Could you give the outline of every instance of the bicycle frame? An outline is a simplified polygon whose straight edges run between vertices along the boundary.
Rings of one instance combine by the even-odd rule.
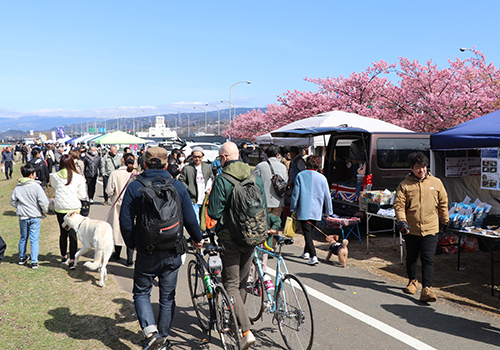
[[[212,281],[211,286],[212,290],[215,290],[215,286],[221,284],[218,280],[216,275],[211,273],[208,264],[203,255],[202,251],[195,251],[194,253],[197,263],[198,272],[203,276],[208,273]],[[211,332],[215,325],[217,329],[219,326],[216,314],[216,310],[214,297],[213,296],[210,298],[207,297],[210,311],[210,315],[209,326],[207,330],[208,336],[207,343],[211,341]],[[202,282],[205,293],[208,294],[208,288],[205,283]],[[195,290],[197,290],[197,284],[201,281],[197,278],[195,281]]]
[[[276,312],[276,304],[275,302],[277,295],[279,285],[282,283],[282,277],[289,273],[288,272],[284,259],[281,255],[282,246],[280,244],[278,253],[273,252],[265,248],[257,246],[254,252],[254,261],[256,262],[258,269],[259,277],[263,280],[264,272],[262,266],[262,261],[260,255],[267,254],[277,259],[276,275],[275,277],[274,285],[275,287],[273,295],[264,288],[263,287],[263,292],[265,292],[266,298],[271,307],[267,307],[266,310],[268,313],[272,313]]]

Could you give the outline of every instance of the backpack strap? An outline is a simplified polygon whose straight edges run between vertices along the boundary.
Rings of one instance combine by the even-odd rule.
[[[222,173],[221,175],[235,186],[241,182],[237,180],[234,176],[227,173]]]
[[[236,185],[242,183],[240,182],[247,181],[245,180],[241,181],[237,179],[232,175],[227,173],[223,173],[219,175],[221,175],[226,179],[236,186]],[[250,176],[247,180],[250,180],[256,183],[256,174],[253,172],[251,172]]]
[[[274,177],[275,173],[270,161],[268,159],[267,162],[268,163],[271,170],[272,175],[273,175]]]
[[[173,185],[176,180],[173,178],[164,179],[163,177],[159,176],[158,176],[152,181],[147,178],[141,174],[136,177],[136,180],[140,182],[145,187],[150,185],[156,181],[158,179],[162,180],[163,181],[167,184],[169,184]]]
[[[136,177],[137,182],[138,181],[145,187],[151,184],[152,183],[151,180],[147,179],[146,177],[141,174]]]

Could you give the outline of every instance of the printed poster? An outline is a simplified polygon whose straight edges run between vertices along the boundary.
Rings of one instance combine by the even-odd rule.
[[[481,189],[494,190],[500,190],[499,183],[499,173],[498,169],[499,161],[499,148],[485,148],[481,150]]]

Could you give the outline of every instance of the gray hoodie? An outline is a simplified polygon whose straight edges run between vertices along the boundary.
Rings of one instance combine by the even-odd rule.
[[[48,212],[49,201],[45,193],[40,185],[40,181],[34,180],[30,178],[20,178],[19,181],[14,190],[11,197],[11,205],[17,209],[17,215],[22,219],[34,218],[41,217],[43,214]]]

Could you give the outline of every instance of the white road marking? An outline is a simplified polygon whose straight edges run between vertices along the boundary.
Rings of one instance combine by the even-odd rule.
[[[305,285],[307,289],[308,294],[351,316],[384,333],[402,342],[415,349],[424,350],[436,350],[436,349],[392,327],[380,321],[357,310],[334,299],[325,294],[314,289],[309,286]],[[268,266],[266,272],[276,277],[276,271]]]

